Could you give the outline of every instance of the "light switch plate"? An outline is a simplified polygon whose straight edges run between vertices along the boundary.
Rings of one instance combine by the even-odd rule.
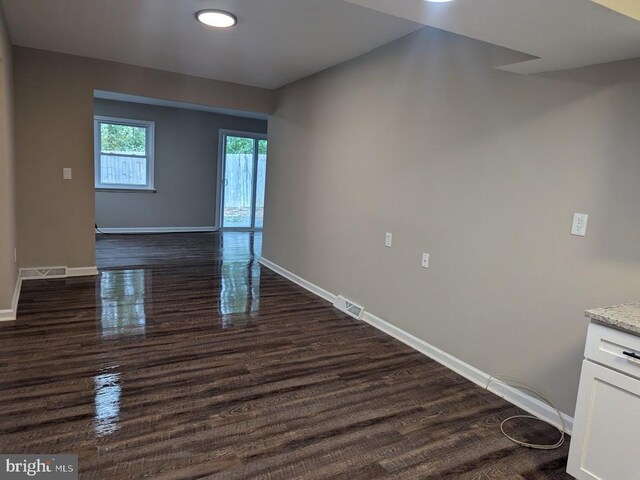
[[[392,233],[387,232],[385,236],[385,247],[391,248],[392,246]]]
[[[72,169],[70,168],[63,168],[63,179],[66,180],[71,180],[72,178]]]
[[[421,266],[424,268],[429,268],[430,255],[427,253],[423,253],[422,255],[422,259]]]
[[[588,214],[574,213],[571,231],[571,235],[580,236],[585,237],[586,233],[588,221]]]

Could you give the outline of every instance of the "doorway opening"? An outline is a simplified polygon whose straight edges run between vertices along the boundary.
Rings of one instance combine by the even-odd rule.
[[[227,130],[220,130],[219,176],[220,181],[219,190],[219,224],[222,230],[259,230],[263,229],[266,170],[268,141],[266,135],[247,132]]]
[[[101,270],[171,263],[177,245],[192,245],[192,255],[179,257],[180,265],[210,262],[222,242],[231,242],[237,238],[260,238],[263,222],[268,116],[262,113],[241,111],[131,95],[114,92],[94,91],[94,128],[96,263]],[[225,180],[220,158],[221,151],[228,153]],[[235,140],[227,139],[220,132],[240,132]],[[228,187],[223,197],[223,183],[239,185],[237,193]],[[226,230],[247,230],[218,234],[224,218]],[[227,216],[221,216],[221,207],[226,204]]]

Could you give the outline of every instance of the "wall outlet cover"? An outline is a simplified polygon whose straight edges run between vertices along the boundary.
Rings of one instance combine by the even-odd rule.
[[[584,237],[586,235],[588,220],[588,214],[574,213],[571,231],[571,234],[575,236],[580,236]]]

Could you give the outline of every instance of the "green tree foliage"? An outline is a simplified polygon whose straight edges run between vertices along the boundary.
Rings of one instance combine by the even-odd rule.
[[[226,146],[226,154],[248,154],[253,155],[254,151],[254,140],[250,138],[245,138],[228,136]],[[267,140],[258,140],[258,150],[260,155],[265,155],[267,152]]]
[[[109,153],[131,154],[144,155],[146,152],[146,129],[143,127],[139,127],[105,123],[100,124],[101,132],[101,146],[102,152]],[[228,136],[226,145],[227,149],[227,154],[247,154],[252,155],[254,152],[255,139],[238,137]],[[260,155],[267,155],[267,140],[258,140],[258,150]]]
[[[100,125],[101,139],[101,148],[102,152],[126,154],[146,155],[146,128],[114,124],[103,123]]]

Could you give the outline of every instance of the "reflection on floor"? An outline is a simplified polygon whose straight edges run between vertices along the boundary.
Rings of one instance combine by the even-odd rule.
[[[220,262],[252,262],[260,257],[262,246],[262,233],[236,232],[225,232],[223,233],[195,233],[144,235],[107,235],[101,234],[96,236],[96,262],[99,269],[128,268],[139,266],[163,266],[176,265],[180,266],[197,265],[216,265]]]
[[[103,436],[108,435],[114,432],[118,429],[118,421],[119,417],[121,388],[119,382],[119,373],[103,374],[94,377],[95,389],[95,428],[97,436]]]
[[[138,334],[144,335],[145,309],[153,306],[145,304],[145,297],[152,297],[153,269],[149,266],[190,265],[214,265],[220,270],[219,309],[222,327],[241,324],[252,317],[244,315],[259,310],[260,267],[257,261],[261,253],[262,234],[241,232],[165,235],[97,235],[97,264],[101,271],[100,301],[102,308],[101,320],[104,337],[126,334],[130,336]],[[132,266],[145,267],[131,269]]]
[[[78,453],[82,479],[164,478],[267,479],[497,479],[521,480],[570,478],[564,474],[568,447],[546,452],[518,448],[499,433],[500,421],[520,410],[364,323],[341,314],[325,302],[258,264],[262,236],[244,233],[123,236],[100,236],[97,240],[99,276],[24,282],[17,321],[0,324],[0,453]],[[514,424],[514,433],[531,442],[555,441],[554,431],[538,424]]]
[[[110,337],[144,335],[146,318],[145,309],[145,295],[151,295],[151,274],[147,275],[145,269],[134,269],[121,271],[104,271],[100,276],[99,303],[101,307],[101,318],[102,334],[104,338]]]
[[[220,311],[223,329],[231,325],[240,325],[243,320],[250,320],[251,314],[259,311],[260,301],[259,291],[260,287],[260,267],[256,260],[260,256],[262,235],[260,234],[250,236],[242,233],[223,233],[221,247],[222,255],[220,301]],[[240,316],[233,314],[250,314]]]

